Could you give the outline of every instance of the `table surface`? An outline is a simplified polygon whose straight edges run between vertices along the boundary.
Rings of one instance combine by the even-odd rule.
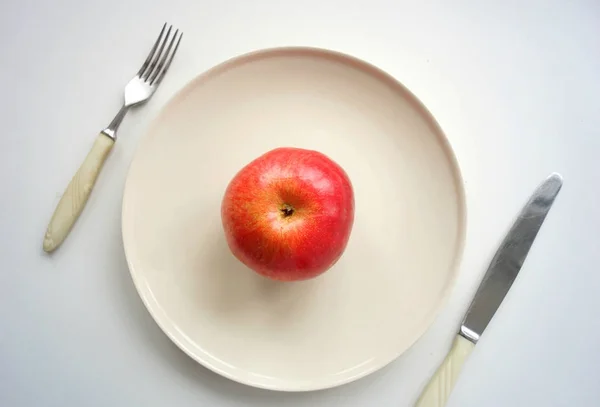
[[[448,406],[600,406],[600,317],[600,247],[600,173],[597,160],[600,153],[600,3],[596,1],[415,1],[353,0],[311,1],[173,0],[166,2],[134,0],[75,1],[7,0],[0,5],[0,111],[3,129],[0,153],[0,227],[0,405],[5,406],[351,406],[411,406],[448,349],[460,321],[494,251],[519,210],[537,184],[553,170],[562,173],[566,184],[538,237],[520,275],[463,371]],[[309,45],[347,52],[375,64],[397,77],[425,103],[446,131],[459,160],[466,185],[469,224],[466,248],[460,275],[448,303],[426,334],[407,352],[385,368],[359,381],[330,390],[297,394],[278,393],[246,387],[215,375],[189,359],[161,332],[143,306],[131,282],[122,247],[120,220],[122,192],[129,162],[148,123],[175,92],[197,74],[230,57],[256,49],[287,45]],[[184,29],[184,41],[168,76],[151,102],[129,114],[121,129],[121,137],[103,171],[85,211],[65,244],[51,257],[41,251],[43,232],[64,188],[89,149],[97,131],[111,119],[121,103],[122,87],[143,59],[149,43],[165,20]]]

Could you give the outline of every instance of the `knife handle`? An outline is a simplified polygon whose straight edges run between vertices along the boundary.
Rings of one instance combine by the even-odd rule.
[[[459,335],[455,339],[451,349],[445,359],[423,391],[415,406],[416,407],[444,407],[457,380],[463,365],[475,346],[472,342]]]
[[[51,219],[46,232],[43,243],[43,249],[47,252],[53,252],[64,240],[82,211],[87,201],[101,169],[106,159],[114,144],[113,139],[101,133],[97,137],[93,146],[79,169],[70,182],[59,202]]]

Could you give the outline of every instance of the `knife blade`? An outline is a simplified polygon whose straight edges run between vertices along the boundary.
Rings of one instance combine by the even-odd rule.
[[[456,381],[464,363],[488,325],[516,278],[543,223],[562,186],[562,178],[558,173],[553,173],[543,182],[539,185],[523,208],[495,254],[469,307],[463,320],[458,334],[448,355],[436,372],[416,403],[416,407],[442,407],[446,402]]]

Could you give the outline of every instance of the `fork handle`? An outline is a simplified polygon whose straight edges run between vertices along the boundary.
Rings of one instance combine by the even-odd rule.
[[[77,172],[72,179],[62,196],[56,208],[48,226],[43,243],[43,250],[49,253],[53,251],[64,241],[83,209],[89,197],[101,169],[106,159],[114,144],[114,140],[106,135],[102,134],[98,135],[92,148]]]

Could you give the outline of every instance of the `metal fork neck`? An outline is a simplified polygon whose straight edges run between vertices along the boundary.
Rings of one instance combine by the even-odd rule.
[[[129,106],[123,105],[112,121],[110,123],[101,133],[111,138],[116,141],[117,131],[126,114],[129,109]]]

